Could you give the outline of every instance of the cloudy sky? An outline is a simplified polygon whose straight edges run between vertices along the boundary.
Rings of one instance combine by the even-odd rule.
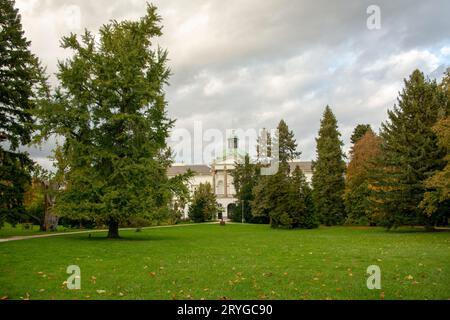
[[[348,151],[351,132],[357,123],[369,123],[377,130],[386,117],[386,111],[393,106],[404,79],[417,67],[430,77],[439,77],[444,69],[450,65],[450,0],[368,1],[321,1],[199,0],[153,0],[163,18],[164,34],[157,42],[168,50],[173,74],[167,92],[170,116],[177,119],[176,128],[192,130],[194,123],[201,123],[203,129],[219,129],[225,134],[226,129],[238,128],[245,129],[274,128],[282,117],[295,132],[303,160],[315,159],[315,139],[324,107],[330,104],[337,117],[345,146]],[[109,20],[135,19],[145,14],[146,2],[142,0],[16,0],[27,36],[32,42],[32,49],[40,58],[50,74],[56,73],[56,61],[68,56],[59,46],[59,39],[70,32],[79,33],[85,28],[94,31]],[[377,4],[381,11],[381,29],[367,29],[368,5]],[[49,162],[45,160],[53,146],[51,141],[40,149],[30,150],[33,157],[48,168]]]

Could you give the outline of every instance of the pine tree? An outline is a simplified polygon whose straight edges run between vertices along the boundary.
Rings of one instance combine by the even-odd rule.
[[[444,168],[446,151],[439,146],[436,134],[432,129],[439,116],[450,114],[450,104],[446,95],[438,86],[435,81],[427,80],[419,70],[415,70],[405,82],[405,86],[398,99],[398,105],[388,112],[389,120],[382,125],[381,137],[383,141],[382,146],[382,154],[373,185],[373,196],[381,214],[381,223],[389,228],[405,224],[420,224],[430,228],[436,223],[436,216],[427,214],[419,205],[423,199],[425,191],[425,181],[435,172]]]
[[[211,184],[207,183],[203,184],[201,183],[195,191],[193,197],[192,203],[189,209],[189,218],[193,221],[197,223],[208,221],[212,220],[216,215],[219,211],[219,205],[217,202],[215,193],[213,192]]]
[[[338,130],[337,121],[330,107],[327,106],[323,115],[319,132],[319,136],[316,140],[317,144],[316,150],[317,154],[317,159],[313,164],[313,176],[312,181],[314,206],[321,223],[328,225],[336,225],[344,222],[345,214],[343,201],[345,162],[343,161],[342,142],[340,139],[340,134]]]
[[[47,137],[51,134],[59,134],[65,138],[64,155],[70,169],[66,175],[66,188],[55,204],[59,214],[75,219],[88,219],[109,225],[108,237],[117,238],[119,225],[133,216],[159,220],[170,212],[170,202],[179,179],[171,180],[167,177],[167,170],[171,163],[171,152],[167,146],[166,140],[174,123],[167,115],[164,87],[170,75],[167,65],[167,51],[154,47],[154,39],[162,35],[161,19],[154,6],[148,5],[146,16],[137,21],[113,21],[101,27],[98,38],[87,30],[80,38],[74,34],[63,38],[61,47],[73,51],[73,56],[59,64],[58,78],[61,84],[56,91],[53,103],[42,106],[39,112],[42,136]]]
[[[231,219],[236,222],[241,222],[243,217],[245,222],[249,223],[258,222],[252,215],[252,208],[251,204],[254,199],[253,190],[259,179],[259,168],[257,164],[251,163],[249,155],[246,155],[243,163],[236,163],[235,168],[232,172],[234,186],[236,191],[236,196],[238,200],[235,213]]]
[[[32,112],[39,100],[40,94],[46,87],[44,73],[37,58],[30,51],[30,42],[25,38],[21,23],[21,18],[13,0],[2,0],[0,4],[0,228],[5,221],[16,223],[25,212],[24,205],[24,194],[27,186],[31,181],[32,162],[27,153],[18,150],[19,146],[30,143],[33,130],[33,122]]]
[[[296,142],[295,136],[292,130],[288,130],[290,129],[284,120],[281,120],[278,125],[277,130],[277,134],[274,138],[276,144],[277,142],[279,149],[279,161],[281,165],[285,168],[289,169],[288,162],[298,158],[302,153],[296,150],[298,146]]]
[[[291,176],[291,186],[289,202],[290,206],[289,212],[292,217],[292,228],[303,228],[310,229],[318,227],[318,222],[316,216],[312,199],[312,191],[308,183],[304,174],[297,165]]]
[[[374,134],[372,130],[368,130],[361,138],[357,139],[351,150],[351,159],[348,165],[346,174],[344,200],[347,216],[347,223],[351,224],[355,223],[362,224],[374,223],[371,210],[372,206],[370,200],[369,178],[375,162],[380,155],[381,139]]]
[[[301,175],[296,174],[295,179],[289,176],[290,170],[289,162],[299,157],[301,153],[297,151],[297,145],[293,131],[290,130],[285,122],[281,120],[277,128],[278,132],[272,139],[276,142],[272,146],[278,145],[279,151],[279,167],[276,174],[268,176],[261,176],[256,185],[253,189],[252,214],[256,219],[269,220],[272,228],[291,228],[312,226],[315,223],[303,222],[303,218],[307,220],[309,219],[306,207],[310,208],[309,202],[310,198],[303,193],[307,193],[304,184],[306,180],[302,180]]]
[[[351,143],[354,145],[360,139],[369,131],[372,131],[372,129],[370,125],[368,124],[358,124],[355,128],[352,134],[351,139]]]

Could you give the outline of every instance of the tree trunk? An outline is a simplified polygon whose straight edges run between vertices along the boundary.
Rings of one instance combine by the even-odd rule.
[[[48,232],[48,223],[47,225],[49,207],[48,194],[48,187],[46,183],[45,182],[41,182],[41,185],[44,192],[44,209],[43,216],[41,222],[40,231],[46,232],[47,230]]]
[[[108,239],[109,238],[114,239],[119,238],[119,224],[116,220],[112,219],[111,219],[109,223]]]

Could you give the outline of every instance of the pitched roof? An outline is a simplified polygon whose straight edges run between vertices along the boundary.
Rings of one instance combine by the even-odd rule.
[[[300,166],[299,167],[305,174],[310,173],[312,173],[312,162],[310,161],[298,161],[294,160],[294,161],[289,162],[291,172],[295,170],[296,166]]]
[[[206,165],[174,165],[168,168],[168,176],[175,176],[181,174],[186,173],[189,169],[195,173],[193,174],[202,175],[207,175],[211,174],[210,170],[212,169]]]

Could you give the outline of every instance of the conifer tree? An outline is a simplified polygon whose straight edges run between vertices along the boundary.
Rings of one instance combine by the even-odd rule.
[[[294,133],[288,126],[284,120],[280,120],[280,121],[277,127],[277,134],[274,138],[276,144],[278,144],[279,150],[279,159],[280,165],[284,168],[288,170],[287,173],[289,173],[289,169],[288,162],[298,158],[302,154],[297,149],[298,145],[297,145]]]
[[[358,124],[355,128],[352,134],[351,139],[351,143],[354,145],[360,139],[369,131],[372,131],[372,129],[370,125],[368,124]]]
[[[310,229],[318,227],[318,221],[314,209],[312,198],[312,190],[308,183],[304,174],[300,168],[297,165],[291,176],[291,186],[289,202],[290,207],[288,212],[292,217],[292,228],[301,228]]]
[[[439,146],[436,134],[432,129],[439,117],[449,115],[450,111],[450,104],[447,96],[438,86],[435,81],[431,81],[425,78],[422,72],[415,70],[405,82],[405,86],[398,99],[398,103],[393,109],[388,111],[389,120],[382,124],[381,136],[383,140],[382,147],[382,156],[373,180],[373,196],[381,214],[381,223],[389,228],[407,224],[421,224],[431,229],[436,222],[436,216],[427,214],[419,205],[423,199],[426,190],[425,181],[435,172],[444,169],[446,152],[443,147]]]
[[[343,160],[342,143],[338,129],[337,121],[330,107],[327,106],[322,118],[318,138],[316,139],[317,145],[316,149],[317,159],[313,164],[313,176],[312,181],[314,206],[320,222],[329,226],[341,224],[344,222],[345,214],[343,199],[345,163]]]
[[[250,223],[259,221],[253,217],[251,212],[252,208],[251,204],[254,199],[253,190],[259,179],[259,167],[257,164],[251,163],[249,155],[247,154],[244,159],[244,163],[236,163],[235,168],[232,172],[233,181],[236,192],[236,196],[238,200],[235,212],[232,218],[234,222],[241,222],[243,218],[245,222]]]
[[[34,121],[32,113],[41,96],[47,89],[43,71],[38,60],[30,51],[30,43],[26,38],[22,29],[21,18],[13,0],[2,0],[0,4],[0,228],[5,221],[16,223],[24,212],[24,195],[26,187],[31,181],[31,172],[33,164],[27,153],[19,151],[19,147],[31,142]]]
[[[254,200],[251,202],[252,206],[252,215],[257,219],[269,219],[271,226],[275,228],[293,228],[307,225],[300,223],[301,219],[300,216],[307,215],[302,206],[308,206],[303,202],[311,200],[302,194],[305,192],[301,176],[297,175],[294,180],[289,176],[290,172],[289,162],[299,157],[301,153],[297,149],[297,145],[293,131],[290,130],[284,120],[281,120],[277,128],[278,132],[273,138],[274,143],[272,146],[278,145],[279,151],[279,168],[276,174],[268,176],[261,176],[253,190]]]

